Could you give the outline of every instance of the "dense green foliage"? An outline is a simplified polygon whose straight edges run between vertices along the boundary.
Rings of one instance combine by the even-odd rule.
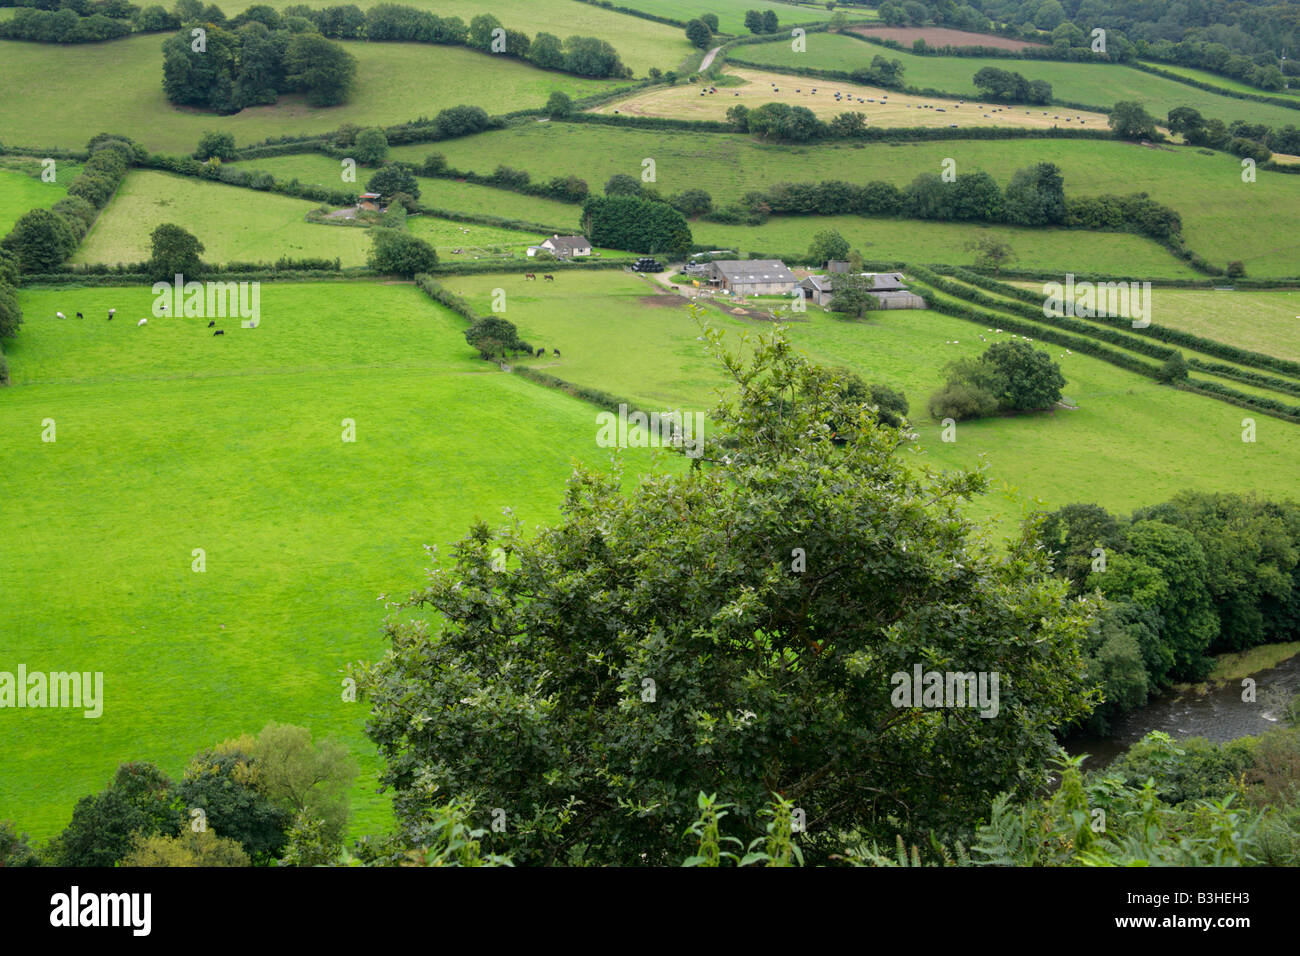
[[[605,197],[590,196],[583,204],[581,223],[584,235],[595,245],[647,254],[680,254],[689,250],[693,241],[690,229],[682,213],[667,203],[625,195],[616,195]]]
[[[1087,605],[1067,602],[1032,548],[1016,546],[1003,558],[977,548],[953,503],[983,486],[974,474],[920,480],[898,457],[905,437],[861,409],[846,443],[836,443],[826,423],[849,414],[835,378],[804,362],[781,337],[754,344],[752,365],[723,358],[739,390],[712,415],[728,451],[709,468],[644,480],[628,495],[619,477],[575,471],[559,525],[526,536],[519,526],[475,527],[386,624],[394,649],[360,676],[374,711],[367,729],[385,757],[404,845],[431,843],[428,811],[451,798],[506,812],[507,830],[488,844],[522,862],[663,863],[679,858],[681,833],[696,815],[698,792],[721,793],[736,806],[722,830],[746,842],[766,832],[758,814],[778,792],[804,810],[813,840],[803,847],[809,860],[826,861],[832,827],[888,839],[895,833],[958,832],[1000,790],[1022,791],[1052,746],[1050,728],[1085,712],[1078,647],[1087,625]],[[925,660],[1002,674],[1003,707],[996,719],[981,719],[973,710],[899,710],[891,701],[890,675]]]
[[[1060,399],[1065,380],[1058,365],[1047,352],[1036,350],[1027,342],[1013,340],[993,343],[979,358],[958,360],[949,364],[947,382],[930,398],[929,409],[933,418],[959,421],[999,413],[1011,413],[1051,409]]]

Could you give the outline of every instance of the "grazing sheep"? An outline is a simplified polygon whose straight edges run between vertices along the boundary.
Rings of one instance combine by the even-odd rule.
[[[214,336],[223,335],[224,335],[224,330],[220,329],[216,329],[213,333]]]
[[[137,327],[143,326],[147,324],[147,318],[142,318],[137,322]]]
[[[56,317],[61,318],[59,319],[64,319],[67,317],[60,311],[56,311]]]

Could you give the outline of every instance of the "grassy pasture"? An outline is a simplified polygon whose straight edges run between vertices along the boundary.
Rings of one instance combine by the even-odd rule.
[[[981,352],[983,327],[930,311],[883,312],[864,322],[848,322],[811,306],[803,320],[788,325],[794,342],[818,363],[851,367],[866,379],[904,389],[921,436],[918,462],[935,468],[976,467],[982,456],[988,461],[994,492],[974,502],[971,511],[1009,532],[1027,502],[1036,496],[1053,507],[1074,501],[1097,502],[1118,511],[1161,501],[1180,489],[1247,490],[1276,494],[1278,482],[1288,480],[1300,449],[1300,427],[1258,415],[1259,439],[1254,445],[1241,442],[1242,409],[1163,386],[1100,361],[1048,346],[1067,378],[1065,394],[1079,404],[1079,410],[959,424],[956,443],[943,443],[925,408],[929,395],[941,384],[945,362]],[[697,340],[698,331],[685,306],[663,301],[650,282],[622,273],[567,275],[553,287],[495,274],[448,278],[445,283],[485,311],[493,288],[507,290],[507,316],[529,340],[560,347],[564,357],[550,371],[564,379],[672,407],[709,408],[721,379]],[[770,326],[709,308],[708,322],[733,334],[767,332]]]
[[[621,14],[571,0],[493,0],[489,5],[477,0],[410,0],[409,5],[445,17],[457,16],[467,23],[480,13],[491,13],[507,27],[534,35],[538,32],[549,32],[563,39],[574,34],[597,37],[611,43],[619,52],[624,63],[635,71],[637,76],[644,76],[650,67],[672,69],[696,53],[680,28]],[[221,5],[225,13],[232,16],[261,0],[231,0]],[[268,0],[268,5],[279,10],[293,4],[295,0]],[[364,10],[386,0],[358,0],[357,6]]]
[[[470,213],[510,218],[568,229],[576,228],[580,206],[449,179],[417,177],[421,191],[420,201],[432,207]],[[364,186],[373,171],[359,168],[357,185],[343,183],[340,177],[341,166],[338,160],[318,154],[306,153],[244,161],[238,165],[254,170],[265,171],[282,180],[297,178],[304,183],[332,188],[358,188]],[[431,143],[400,148],[395,158],[418,165],[429,153],[438,152],[441,144]]]
[[[527,169],[535,179],[574,172],[598,189],[614,173],[640,174],[645,156],[656,160],[657,188],[666,195],[695,187],[707,190],[719,204],[737,200],[748,190],[785,181],[817,181],[825,179],[884,180],[903,186],[924,170],[941,171],[944,158],[954,158],[958,172],[981,168],[1005,184],[1016,170],[1046,159],[1061,166],[1068,195],[1123,194],[1144,191],[1180,212],[1187,241],[1193,250],[1220,264],[1239,258],[1253,277],[1290,276],[1300,273],[1300,236],[1294,226],[1300,207],[1300,177],[1261,171],[1255,183],[1242,183],[1240,162],[1230,155],[1183,148],[1152,149],[1113,140],[960,140],[929,143],[795,146],[765,144],[743,135],[629,130],[564,123],[524,125],[438,145],[452,166],[486,173],[503,163]],[[1080,259],[1086,257],[1085,247],[1102,240],[1096,233],[1078,232]],[[395,153],[421,157],[428,150],[401,146]],[[1165,269],[1153,275],[1178,275]]]
[[[747,10],[756,9],[762,11],[771,10],[776,12],[780,26],[827,21],[833,13],[826,10],[824,3],[753,2],[753,0],[708,0],[704,4],[691,0],[621,0],[619,5],[661,16],[684,21],[696,18],[706,11],[718,15],[720,32],[737,36],[748,36],[751,32],[743,26]],[[851,20],[870,20],[878,17],[875,10],[842,6],[838,8]]]
[[[363,774],[353,793],[355,835],[390,827],[387,799],[373,792],[379,761],[361,734],[367,705],[341,701],[342,668],[383,653],[381,594],[402,594],[419,585],[428,562],[423,545],[447,545],[479,517],[495,525],[508,505],[529,525],[554,519],[574,459],[604,463],[592,407],[477,361],[462,338],[463,320],[404,283],[263,284],[261,327],[251,331],[227,321],[227,336],[213,339],[198,319],[151,319],[147,327],[102,318],[111,306],[123,317],[149,314],[152,296],[148,287],[24,290],[27,323],[6,349],[15,384],[0,397],[0,497],[21,506],[6,509],[6,546],[0,553],[0,593],[24,597],[0,603],[6,658],[35,670],[103,671],[105,711],[97,721],[67,710],[7,711],[0,723],[0,815],[42,839],[63,828],[78,797],[102,789],[120,761],[147,758],[177,776],[193,751],[276,719],[342,739],[360,758]],[[651,466],[647,452],[627,451],[629,472]],[[40,441],[45,418],[57,422],[57,442]],[[355,420],[356,443],[341,442],[343,418]],[[53,319],[55,309],[85,311],[85,321]],[[191,571],[195,547],[206,550],[206,572]]]
[[[920,56],[834,34],[818,33],[806,37],[806,52],[796,54],[787,41],[747,46],[736,51],[737,58],[748,63],[787,68],[809,68],[850,71],[868,65],[876,54],[900,60],[905,67],[904,82],[908,85],[972,97],[979,93],[971,79],[980,68],[990,66],[1019,72],[1029,80],[1042,79],[1052,84],[1054,98],[1106,108],[1123,99],[1143,101],[1151,113],[1161,119],[1177,106],[1192,106],[1208,117],[1229,121],[1238,119],[1278,126],[1300,122],[1300,114],[1285,107],[1227,97],[1120,65],[995,58]]]
[[[304,216],[320,204],[299,199],[149,170],[136,170],[129,173],[115,197],[110,201],[74,256],[73,263],[129,263],[147,260],[150,255],[150,233],[160,223],[173,222],[193,232],[205,246],[203,260],[215,263],[234,261],[275,261],[282,256],[339,258],[343,266],[363,264],[370,247],[369,230],[357,227],[323,225],[305,221]]]
[[[1155,287],[1151,292],[1151,320],[1156,324],[1179,329],[1241,348],[1300,362],[1300,290],[1248,290],[1229,292],[1208,290]],[[1016,282],[1021,287],[1041,292],[1041,284]]]
[[[61,162],[56,166],[56,181],[44,182],[36,175],[32,175],[31,170],[39,170],[39,165],[33,162],[12,166],[0,166],[0,236],[6,235],[21,216],[32,209],[50,207],[66,195],[68,186],[80,171],[80,165]]]
[[[657,88],[602,105],[592,112],[702,120],[724,121],[727,109],[740,104],[752,109],[772,101],[807,107],[826,121],[845,111],[863,112],[869,127],[1008,127],[1043,129],[1055,127],[1107,129],[1107,118],[1104,114],[1072,110],[1066,113],[1021,107],[982,105],[972,101],[960,105],[956,99],[911,96],[878,88],[847,83],[816,81],[780,74],[734,67],[726,71],[743,81],[743,85],[720,87],[717,93],[707,93],[694,84]],[[854,99],[850,102],[837,101],[833,96],[836,91]]]
[[[1184,66],[1151,61],[1147,65],[1174,74],[1236,92],[1274,97],[1300,100],[1300,88],[1296,88],[1271,91],[1262,90],[1234,79],[1204,70]]]
[[[617,87],[618,81],[592,80],[537,69],[526,64],[460,48],[434,45],[349,42],[343,45],[358,59],[357,85],[348,103],[337,107],[313,108],[298,95],[282,95],[276,105],[249,108],[229,117],[169,105],[162,90],[162,34],[150,34],[101,43],[65,46],[0,40],[0,90],[23,90],[23,96],[0,96],[0,131],[6,144],[79,148],[100,131],[127,133],[155,151],[190,153],[206,129],[231,132],[241,146],[276,136],[328,132],[348,122],[362,126],[387,125],[435,115],[440,109],[462,104],[479,106],[494,114],[544,105],[550,94],[559,89],[577,98]]]
[[[1126,233],[1084,233],[1061,229],[1042,229],[843,216],[781,217],[774,217],[762,226],[750,227],[701,222],[691,223],[696,241],[717,248],[731,248],[746,251],[788,253],[805,252],[817,231],[834,228],[867,259],[915,262],[973,263],[976,254],[966,247],[977,237],[991,236],[1008,243],[1019,257],[1012,267],[1127,275],[1152,275],[1164,277],[1192,277],[1197,275],[1183,262],[1149,239]]]

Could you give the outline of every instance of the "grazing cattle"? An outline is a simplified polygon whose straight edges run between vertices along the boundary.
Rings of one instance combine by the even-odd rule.
[[[139,327],[143,326],[147,324],[147,318],[142,318],[138,321],[137,326]]]
[[[543,278],[545,282],[546,281],[554,281],[554,274],[544,274]]]
[[[220,329],[216,329],[213,333],[214,336],[223,335],[224,335],[224,330]]]
[[[544,356],[546,348],[542,347],[537,349],[535,357],[540,357]]]
[[[215,325],[215,321],[213,320],[208,323],[208,328],[213,328]]]
[[[536,280],[536,274],[530,273],[525,274],[525,280]]]
[[[109,310],[108,315],[108,320],[112,320],[115,314],[116,310],[115,308]]]
[[[552,349],[553,353],[555,357],[560,357],[561,352],[557,349]]]

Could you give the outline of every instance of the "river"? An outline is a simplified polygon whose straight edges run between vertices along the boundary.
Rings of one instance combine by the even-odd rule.
[[[1163,731],[1175,739],[1202,737],[1215,742],[1223,742],[1245,736],[1257,735],[1284,725],[1284,707],[1300,690],[1300,655],[1284,660],[1276,666],[1250,675],[1256,682],[1254,703],[1242,701],[1243,688],[1240,679],[1216,686],[1203,695],[1193,692],[1184,694],[1170,693],[1154,699],[1145,706],[1124,715],[1112,723],[1110,737],[1076,737],[1064,742],[1065,749],[1074,756],[1083,753],[1092,755],[1083,767],[1094,770],[1105,766],[1151,731]]]

